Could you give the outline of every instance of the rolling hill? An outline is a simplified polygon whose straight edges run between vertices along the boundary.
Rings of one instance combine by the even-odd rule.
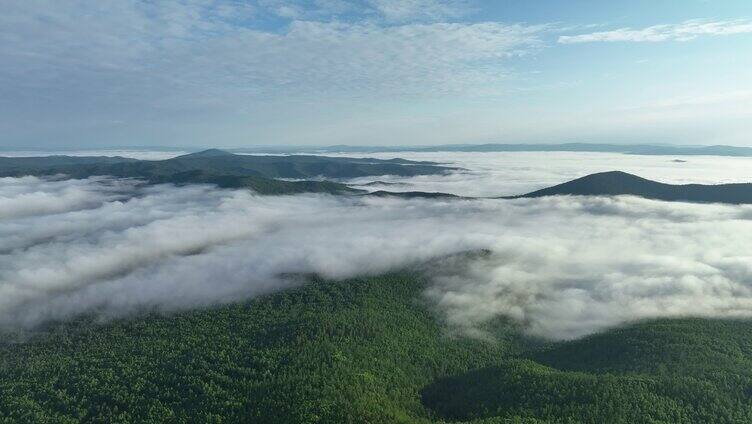
[[[752,322],[748,320],[668,319],[640,322],[570,342],[546,343],[526,337],[517,323],[499,318],[486,327],[493,341],[447,335],[441,319],[421,296],[428,281],[420,273],[407,272],[343,281],[326,281],[313,277],[303,286],[247,302],[171,315],[155,314],[102,323],[90,318],[50,325],[30,334],[0,334],[0,423],[142,422],[369,423],[617,423],[739,423],[752,421]]]
[[[224,188],[249,188],[260,194],[291,194],[307,192],[315,192],[337,194],[351,194],[363,192],[337,182],[319,180],[323,178],[334,179],[381,175],[394,175],[407,176],[444,173],[452,169],[430,162],[417,162],[398,159],[385,160],[310,156],[264,156],[236,155],[216,148],[159,161],[138,160],[119,157],[88,157],[60,156],[9,158],[0,156],[0,177],[32,175],[39,176],[62,174],[74,178],[85,178],[98,175],[142,179],[152,184],[167,183],[179,184],[208,183]],[[301,181],[288,181],[280,179],[292,179]]]
[[[86,177],[94,175],[109,175],[117,177],[164,178],[181,172],[198,171],[215,175],[250,176],[269,178],[302,179],[321,178],[351,178],[367,176],[388,175],[408,176],[446,173],[451,169],[432,162],[420,162],[397,159],[387,160],[331,157],[308,155],[274,156],[239,155],[216,149],[212,149],[160,161],[139,160],[116,157],[76,157],[60,156],[25,158],[0,158],[0,176],[42,175],[65,174],[74,177]]]
[[[619,171],[612,171],[589,175],[564,183],[515,197],[520,198],[533,198],[547,196],[564,195],[597,196],[632,195],[655,200],[709,203],[752,204],[752,183],[744,183],[709,185],[694,184],[680,185],[667,184],[649,180],[627,173]]]

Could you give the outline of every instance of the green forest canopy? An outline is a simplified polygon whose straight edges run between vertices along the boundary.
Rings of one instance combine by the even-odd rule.
[[[98,324],[90,319],[56,324],[26,339],[8,334],[0,347],[0,423],[124,422],[387,423],[473,422],[478,423],[706,423],[752,423],[752,322],[740,320],[683,319],[642,322],[570,342],[547,343],[525,337],[517,324],[501,319],[487,325],[494,342],[451,336],[421,294],[426,281],[420,274],[401,273],[336,282],[318,280],[294,289],[242,303],[173,315],[150,315]]]

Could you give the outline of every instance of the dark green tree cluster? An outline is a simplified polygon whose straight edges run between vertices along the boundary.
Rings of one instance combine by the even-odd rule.
[[[691,319],[644,322],[567,343],[548,344],[526,338],[516,324],[500,319],[488,325],[491,341],[451,335],[422,295],[426,281],[420,275],[403,273],[337,282],[314,280],[297,288],[244,303],[169,315],[155,314],[102,323],[90,318],[52,325],[33,334],[5,334],[0,345],[0,423],[154,422],[251,423],[428,423],[433,422],[514,423],[737,423],[752,422],[752,350],[752,326],[749,322]]]

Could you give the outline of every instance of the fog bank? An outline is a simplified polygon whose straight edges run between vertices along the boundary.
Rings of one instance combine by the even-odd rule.
[[[348,154],[339,156],[364,156],[385,159],[397,157],[413,160],[424,160],[445,163],[450,166],[464,168],[468,171],[453,173],[447,176],[439,175],[430,175],[410,177],[367,177],[350,181],[362,184],[377,180],[389,183],[400,182],[400,185],[371,185],[357,187],[370,190],[445,192],[462,196],[485,197],[519,195],[558,184],[593,173],[618,170],[635,174],[642,177],[671,184],[712,184],[746,182],[752,181],[749,171],[752,158],[709,156],[650,156],[613,153],[579,152],[398,152],[400,153]]]
[[[377,274],[445,255],[485,248],[493,253],[455,267],[439,267],[424,295],[452,329],[475,335],[486,321],[501,315],[519,320],[531,334],[557,339],[576,337],[636,319],[688,315],[723,317],[752,316],[752,207],[658,202],[635,198],[583,198],[571,197],[507,200],[448,200],[345,197],[323,195],[257,196],[246,190],[219,190],[210,186],[141,186],[133,182],[104,179],[52,181],[29,177],[0,179],[0,326],[13,329],[92,312],[109,318],[147,311],[172,311],[238,301],[286,288],[295,283],[279,276],[286,273],[316,273],[335,279]]]

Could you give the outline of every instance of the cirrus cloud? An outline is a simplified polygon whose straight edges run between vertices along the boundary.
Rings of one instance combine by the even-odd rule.
[[[0,21],[0,58],[5,64],[0,72],[0,90],[6,95],[45,95],[51,101],[65,101],[66,107],[79,102],[115,102],[114,106],[132,103],[168,108],[195,106],[205,107],[234,100],[246,103],[262,99],[265,94],[273,93],[359,96],[366,94],[405,92],[435,93],[499,79],[499,72],[483,71],[478,64],[499,62],[535,47],[545,26],[510,25],[496,22],[476,23],[416,22],[410,17],[420,13],[440,17],[453,10],[448,3],[429,1],[407,2],[373,1],[375,10],[402,23],[387,24],[366,19],[344,20],[293,19],[272,29],[260,29],[259,6],[253,7],[232,1],[143,2],[139,0],[117,1],[107,0],[93,4],[77,1],[33,3],[14,1],[5,6]]]
[[[706,20],[689,20],[678,24],[668,24],[652,26],[640,29],[622,28],[614,30],[569,36],[565,35],[558,37],[558,43],[568,44],[594,42],[651,42],[674,41],[690,41],[702,36],[724,36],[728,35],[752,33],[752,22],[745,20],[710,21]]]
[[[249,142],[249,138],[274,137],[266,142],[276,142],[281,133],[290,138],[304,127],[309,138],[316,126],[336,116],[401,100],[432,100],[454,96],[502,92],[508,79],[510,58],[538,51],[548,26],[486,22],[459,22],[440,19],[444,6],[429,7],[420,2],[407,10],[379,1],[382,12],[369,5],[368,13],[337,8],[336,2],[313,2],[309,8],[294,2],[262,2],[248,6],[246,2],[196,0],[156,2],[138,0],[10,2],[4,4],[0,22],[0,127],[9,145],[27,146],[26,139],[42,145],[70,144],[205,144],[210,138],[226,144]]]

